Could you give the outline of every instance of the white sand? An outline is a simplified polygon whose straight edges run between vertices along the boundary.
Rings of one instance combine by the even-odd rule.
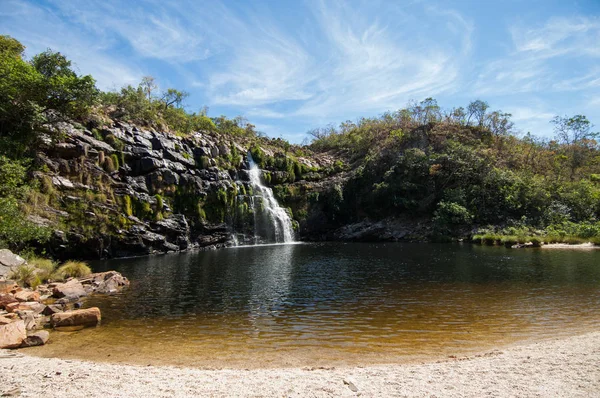
[[[600,397],[600,332],[592,332],[585,335],[515,346],[465,358],[450,359],[441,362],[409,365],[386,365],[325,369],[294,368],[241,370],[223,369],[212,370],[169,367],[149,367],[96,363],[73,360],[48,359],[26,356],[10,357],[14,352],[0,350],[0,394],[19,387],[22,397],[180,397],[206,396],[223,397],[241,396],[264,397],[328,397],[332,396],[405,397]]]
[[[541,246],[541,247],[545,249],[572,249],[589,250],[593,250],[600,249],[600,246],[594,244],[590,242],[586,242],[588,243],[576,244],[569,244],[561,243],[545,244]]]

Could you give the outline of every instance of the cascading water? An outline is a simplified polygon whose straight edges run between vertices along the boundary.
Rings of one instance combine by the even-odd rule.
[[[263,215],[266,219],[268,225],[270,223],[271,233],[276,243],[285,243],[294,242],[294,234],[292,226],[292,221],[286,210],[279,205],[273,194],[272,189],[263,185],[260,178],[261,171],[254,161],[251,155],[248,152],[249,175],[250,182],[253,188],[254,195],[251,199],[251,204],[254,215],[254,229],[255,227],[254,240],[258,244],[258,230],[260,222],[259,218]],[[257,208],[259,200],[262,201],[262,210]]]

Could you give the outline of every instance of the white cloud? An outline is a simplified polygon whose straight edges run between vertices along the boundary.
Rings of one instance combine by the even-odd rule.
[[[329,61],[324,64],[318,93],[299,108],[296,114],[317,117],[338,117],[358,112],[378,112],[403,106],[410,98],[436,95],[456,87],[460,66],[469,51],[472,28],[460,15],[452,11],[435,13],[450,22],[452,29],[445,33],[452,39],[442,47],[433,38],[422,37],[413,31],[397,31],[391,29],[392,23],[404,19],[404,15],[388,15],[382,20],[369,18],[365,10],[346,6],[338,2],[321,1],[316,8],[316,16],[330,49]]]
[[[143,74],[130,62],[120,61],[105,51],[106,43],[100,38],[92,40],[74,33],[72,27],[68,25],[57,15],[43,8],[25,2],[9,0],[0,12],[0,16],[3,20],[8,33],[23,43],[27,48],[26,53],[31,56],[50,48],[66,55],[74,64],[75,68],[79,73],[92,75],[97,81],[98,88],[107,89],[137,82]]]
[[[513,47],[510,53],[484,66],[475,83],[475,92],[479,95],[484,95],[538,92],[545,90],[554,90],[558,91],[584,89],[597,86],[600,75],[598,68],[593,65],[600,56],[600,18],[555,18],[548,21],[541,27],[530,27],[512,26],[509,30],[511,34]],[[566,72],[559,62],[569,60],[571,66]],[[574,73],[581,76],[571,77]]]
[[[122,2],[113,0],[92,0],[83,4],[78,2],[53,0],[53,4],[69,19],[99,34],[110,37],[116,34],[129,43],[139,55],[146,57],[172,61],[179,63],[207,58],[210,54],[210,50],[204,39],[204,32],[199,26],[200,21],[194,19],[194,13],[185,13],[186,3],[159,3],[151,1],[142,2],[138,7],[128,5],[124,6]]]

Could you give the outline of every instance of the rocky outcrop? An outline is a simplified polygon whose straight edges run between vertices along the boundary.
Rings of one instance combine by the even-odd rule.
[[[8,275],[11,271],[13,269],[25,263],[25,259],[13,253],[7,249],[2,249],[0,252],[0,277]]]
[[[394,219],[386,219],[378,221],[364,221],[343,226],[332,233],[329,239],[347,241],[373,242],[382,241],[421,241],[431,234],[431,222],[421,222],[410,219]]]
[[[53,328],[66,327],[76,327],[80,326],[85,327],[93,327],[98,325],[101,320],[101,314],[99,308],[95,307],[91,307],[93,308],[68,311],[51,315],[51,324]]]
[[[89,286],[91,291],[100,294],[110,294],[115,293],[130,285],[129,280],[116,271],[110,271],[106,272],[92,274],[86,277],[78,279],[83,286]]]

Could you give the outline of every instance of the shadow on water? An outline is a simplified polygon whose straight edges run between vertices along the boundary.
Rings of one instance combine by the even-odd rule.
[[[316,244],[251,246],[226,250],[107,261],[93,264],[95,272],[116,268],[132,281],[131,288],[115,296],[90,298],[86,304],[100,306],[103,316],[103,327],[71,334],[53,333],[51,345],[34,350],[38,355],[72,357],[139,363],[162,363],[205,366],[271,366],[317,364],[392,362],[476,350],[520,340],[535,339],[580,333],[600,326],[600,252],[532,250],[509,250],[504,248],[445,244],[369,244],[320,243]]]

